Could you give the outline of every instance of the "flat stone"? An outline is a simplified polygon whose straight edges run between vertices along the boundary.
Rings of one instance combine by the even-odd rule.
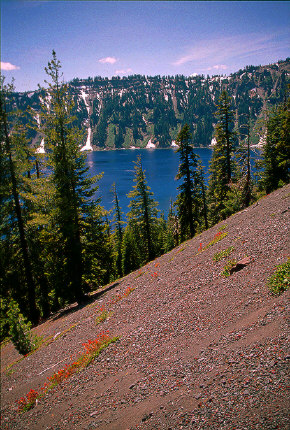
[[[253,261],[254,260],[250,257],[245,257],[237,262],[230,270],[230,274],[237,272],[241,270]]]

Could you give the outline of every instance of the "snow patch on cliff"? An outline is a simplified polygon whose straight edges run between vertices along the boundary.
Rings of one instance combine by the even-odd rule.
[[[42,153],[42,154],[46,153],[44,146],[44,138],[42,138],[40,145],[35,151],[37,153]]]
[[[88,133],[87,140],[85,146],[84,146],[79,150],[82,151],[93,151],[93,149],[91,143],[91,127],[88,128]]]
[[[151,139],[150,139],[147,144],[146,147],[147,148],[156,148],[156,145],[152,143]]]
[[[83,99],[89,116],[89,105],[87,101],[88,94],[82,89],[81,90],[81,96]]]

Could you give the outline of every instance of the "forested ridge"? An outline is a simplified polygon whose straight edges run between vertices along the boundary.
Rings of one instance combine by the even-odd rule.
[[[283,101],[290,69],[290,62],[288,57],[286,60],[265,66],[248,66],[228,76],[208,76],[200,75],[187,77],[182,75],[172,76],[147,76],[135,75],[124,77],[103,78],[98,76],[85,79],[76,78],[68,83],[68,90],[74,102],[73,115],[75,115],[75,123],[79,128],[91,131],[89,139],[93,149],[107,149],[137,147],[146,147],[149,141],[159,147],[169,147],[176,138],[181,125],[188,123],[192,131],[192,141],[194,146],[209,147],[214,136],[216,106],[222,91],[226,90],[232,99],[235,118],[235,126],[238,131],[246,122],[245,116],[250,110],[251,120],[251,130],[255,131],[252,144],[257,144],[264,135],[264,130],[260,122],[265,116],[268,109]],[[31,106],[37,115],[45,95],[44,90],[13,94],[15,106],[22,111]],[[34,145],[39,146],[42,137],[36,130],[30,130]],[[86,142],[88,134],[84,134],[82,144]]]
[[[180,163],[176,177],[180,180],[177,199],[171,205],[167,219],[158,209],[158,204],[148,185],[141,158],[136,159],[134,184],[128,196],[130,200],[129,213],[125,219],[118,201],[118,183],[111,185],[114,197],[113,218],[110,222],[100,200],[93,199],[99,177],[91,177],[88,171],[85,152],[80,152],[80,144],[85,137],[80,127],[83,120],[75,115],[79,107],[75,91],[79,84],[78,79],[68,84],[62,83],[61,65],[54,52],[52,58],[45,70],[48,76],[47,88],[26,96],[32,103],[21,106],[21,95],[15,93],[13,86],[1,82],[0,114],[1,124],[0,181],[1,186],[0,223],[1,250],[0,259],[1,311],[2,315],[1,336],[9,335],[23,354],[34,347],[29,335],[29,325],[25,318],[36,324],[67,304],[75,302],[81,305],[88,299],[88,293],[133,271],[240,210],[246,208],[262,196],[289,183],[289,102],[286,86],[276,84],[286,78],[286,71],[277,78],[274,90],[269,90],[269,99],[281,102],[266,111],[266,118],[262,125],[266,137],[262,157],[257,166],[257,177],[251,170],[250,147],[255,137],[253,126],[256,95],[249,99],[250,107],[237,102],[238,96],[232,97],[227,87],[219,89],[217,100],[200,97],[206,108],[213,106],[215,144],[210,165],[209,185],[205,184],[203,166],[194,151],[196,131],[199,119],[205,120],[208,110],[202,111],[189,96],[187,112],[191,111],[193,116],[180,116],[175,126],[178,131],[175,137]],[[107,124],[118,111],[111,109],[101,111],[94,134],[102,135],[98,125],[102,118]],[[38,133],[45,143],[46,153],[37,152],[32,141]],[[153,112],[159,112],[154,100],[163,100],[159,84],[163,79],[156,77],[156,99],[152,99]],[[184,82],[183,96],[189,87],[183,77],[176,77],[177,82]],[[112,91],[107,105],[115,103],[114,91]],[[85,106],[92,127],[93,112]],[[116,116],[114,120],[121,129],[122,117]],[[126,111],[141,115],[135,103],[134,109]],[[173,102],[172,116],[180,104]],[[255,72],[249,67],[245,76]],[[167,127],[172,123],[168,113]],[[134,95],[139,85],[134,83]],[[145,82],[148,78],[134,77]],[[271,69],[279,71],[279,64]],[[220,85],[220,78],[214,82]],[[286,67],[287,61],[280,64]]]

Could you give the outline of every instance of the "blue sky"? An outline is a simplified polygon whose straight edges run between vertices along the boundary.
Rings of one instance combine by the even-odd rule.
[[[84,78],[88,77],[136,74],[148,75],[203,74],[230,74],[247,65],[269,64],[289,56],[290,32],[290,2],[268,1],[233,2],[219,1],[80,1],[49,1],[1,0],[1,69],[8,82],[14,77],[16,89],[20,91],[35,90],[38,84],[44,85],[45,74],[44,69],[51,57],[51,53],[54,48],[62,66],[65,81],[75,77]]]

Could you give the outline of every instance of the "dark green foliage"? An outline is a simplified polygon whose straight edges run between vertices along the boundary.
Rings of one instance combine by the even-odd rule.
[[[217,116],[218,122],[216,126],[216,142],[210,164],[209,195],[209,208],[211,223],[214,224],[221,220],[226,219],[229,215],[235,211],[231,206],[227,205],[227,201],[230,193],[233,180],[233,173],[234,169],[233,164],[233,154],[236,136],[233,127],[234,118],[230,98],[224,90],[220,97],[217,112]]]
[[[0,176],[0,234],[1,238],[0,257],[0,275],[1,299],[17,301],[21,306],[21,313],[36,323],[39,315],[43,318],[65,305],[74,301],[82,301],[86,292],[110,281],[114,275],[113,242],[105,220],[105,214],[99,199],[95,199],[96,183],[100,176],[91,178],[86,167],[86,155],[79,150],[83,137],[76,125],[72,112],[74,107],[68,86],[60,83],[60,65],[53,52],[53,58],[46,70],[52,81],[47,90],[41,90],[42,98],[40,120],[34,125],[44,138],[46,155],[36,154],[33,148],[27,145],[25,129],[18,127],[19,121],[12,111],[6,114],[4,102],[12,100],[1,90],[1,115]],[[3,324],[3,335],[7,335],[8,326]]]
[[[231,105],[231,100],[226,91],[223,91],[219,99],[216,116],[218,120],[216,127],[216,140],[217,142],[216,149],[219,153],[220,161],[224,161],[221,163],[222,173],[225,178],[227,184],[229,184],[232,178],[232,159],[231,159],[235,141],[236,136],[233,130],[234,114]]]
[[[144,261],[144,256],[142,255],[142,251],[139,247],[140,243],[139,232],[135,226],[128,225],[125,229],[123,237],[122,248],[122,271],[124,275],[125,275],[137,269],[142,266],[142,262]]]
[[[250,119],[250,115],[247,115],[247,122],[244,126],[245,132],[245,136],[244,134],[245,139],[239,147],[238,152],[240,157],[239,161],[240,167],[240,176],[239,180],[241,189],[241,199],[240,197],[241,208],[245,208],[249,206],[253,198],[253,184],[251,172],[251,167],[250,144],[250,132],[251,128]]]
[[[1,324],[1,335],[6,336],[9,330],[14,341],[23,343],[22,351],[31,349],[30,325],[25,318],[37,323],[39,313],[42,319],[70,302],[83,300],[85,293],[134,270],[208,227],[251,203],[253,199],[253,185],[251,176],[249,149],[252,131],[266,98],[271,105],[283,99],[282,88],[286,86],[287,74],[275,74],[279,67],[260,72],[252,66],[228,79],[197,77],[154,77],[134,76],[126,78],[75,80],[67,86],[61,82],[60,64],[53,52],[53,57],[46,70],[51,81],[47,90],[41,89],[33,94],[22,95],[1,90],[0,199],[0,258],[1,316],[6,317],[10,301],[21,305],[10,305],[10,320],[20,321],[20,326]],[[79,131],[89,124],[92,129],[93,144],[99,148],[114,147],[142,146],[151,138],[161,147],[167,147],[176,136],[179,125],[187,123],[177,136],[180,164],[177,176],[180,182],[175,214],[171,205],[167,221],[162,214],[159,218],[157,204],[147,183],[140,158],[135,162],[135,186],[128,196],[131,200],[127,226],[125,227],[115,184],[113,188],[114,200],[114,216],[111,229],[106,213],[95,196],[99,177],[89,178],[85,154],[79,150],[86,134]],[[264,150],[262,188],[269,192],[289,181],[289,105],[285,102],[271,114],[267,127],[267,143]],[[215,106],[214,101],[219,99],[215,132],[217,141],[211,162],[209,192],[205,186],[203,168],[191,145],[206,146],[212,138]],[[235,156],[236,135],[234,131],[234,123],[241,129],[246,129],[246,138],[238,156]],[[47,152],[44,156],[35,152],[33,146],[43,138]],[[32,119],[37,111],[41,113],[33,128]],[[223,88],[236,97],[232,101]],[[15,107],[24,112],[15,115]],[[256,86],[263,97],[257,97]],[[23,127],[31,118],[28,128]],[[258,79],[262,82],[262,94]],[[94,89],[100,92],[94,95]]]
[[[150,138],[161,147],[169,147],[171,140],[175,139],[180,125],[188,123],[192,132],[192,142],[194,146],[208,146],[213,136],[215,119],[214,114],[216,109],[215,105],[224,88],[230,96],[235,98],[233,105],[236,111],[236,125],[240,127],[246,122],[243,114],[251,112],[251,120],[253,128],[268,104],[273,105],[283,102],[287,80],[287,70],[289,66],[289,59],[276,65],[262,66],[247,68],[233,74],[227,79],[220,76],[206,77],[202,75],[187,77],[180,75],[174,77],[168,76],[162,77],[158,76],[148,77],[138,75],[128,76],[118,80],[115,76],[111,79],[98,77],[85,79],[75,79],[68,84],[68,91],[74,102],[72,113],[75,118],[73,123],[79,128],[90,125],[92,129],[92,143],[99,148],[112,147],[120,148],[132,145],[144,147]],[[14,102],[19,109],[24,110],[29,106],[38,111],[40,107],[40,91],[33,94],[14,94]],[[86,100],[90,107],[88,112],[83,97],[86,92]],[[34,138],[37,131],[31,130]],[[114,130],[121,131],[114,136]],[[130,134],[130,142],[127,141]]]
[[[268,193],[288,183],[290,178],[290,115],[289,111],[290,103],[289,98],[287,103],[282,104],[271,112],[270,117],[267,123],[267,138],[266,143],[263,149],[263,155],[262,166],[264,170],[262,174],[262,186],[265,190]]]
[[[0,228],[1,242],[3,242],[3,263],[1,263],[0,275],[4,290],[4,294],[9,295],[15,294],[17,289],[17,284],[26,285],[20,289],[22,294],[27,298],[28,312],[31,321],[35,323],[38,321],[38,312],[36,306],[36,298],[35,293],[36,289],[35,282],[32,271],[31,257],[25,229],[25,220],[23,203],[21,200],[20,193],[23,187],[23,175],[26,168],[29,169],[30,151],[19,117],[15,115],[9,102],[9,96],[13,87],[8,88],[1,78],[0,107],[0,122],[1,128],[0,142],[1,148],[0,153],[1,181],[0,186],[1,214]],[[23,272],[12,270],[16,284],[10,284],[9,280],[13,282],[10,270],[11,264],[10,257],[14,262],[15,256],[17,251],[19,260],[18,266],[22,268]],[[16,245],[13,254],[11,246],[13,242]],[[12,237],[12,243],[7,242]],[[9,252],[5,255],[5,251]]]
[[[205,178],[204,169],[199,158],[197,159],[196,180],[196,200],[197,204],[195,206],[196,216],[198,223],[202,226],[200,230],[208,229],[209,225],[208,216],[207,190],[205,183]]]
[[[180,159],[179,169],[176,178],[183,181],[178,187],[179,193],[176,202],[178,217],[180,225],[180,240],[183,241],[194,236],[195,235],[197,226],[200,222],[200,208],[203,207],[203,211],[206,215],[206,207],[203,193],[204,189],[203,177],[203,173],[199,165],[198,158],[191,145],[191,136],[188,124],[186,124],[181,130],[177,137],[176,141],[179,147],[177,151],[179,155]]]
[[[104,148],[105,146],[106,141],[107,137],[107,120],[105,116],[106,115],[101,115],[101,116],[97,125],[96,131],[93,136],[93,144],[94,144],[99,147]]]
[[[155,107],[153,111],[152,119],[154,124],[154,134],[156,138],[159,142],[159,147],[169,147],[171,140],[170,133],[170,129],[175,128],[177,123],[175,116],[171,98],[166,102],[163,97],[157,96],[155,103]]]
[[[114,265],[113,244],[107,221],[105,220],[106,216],[103,208],[97,203],[96,205],[92,205],[86,213],[83,223],[82,233],[81,237],[82,243],[83,269],[83,278],[82,276],[85,292],[94,289],[100,285],[105,285],[113,279],[114,273],[113,267]]]
[[[158,204],[153,198],[153,193],[151,192],[146,180],[145,174],[142,167],[141,157],[140,156],[135,164],[135,176],[134,181],[136,184],[128,195],[131,200],[129,206],[130,210],[128,216],[129,228],[131,229],[130,234],[135,236],[135,241],[140,251],[141,258],[144,263],[153,259],[158,255],[158,250],[156,241],[156,237],[159,229],[158,212],[157,208]]]
[[[170,205],[169,212],[165,227],[164,228],[162,233],[163,235],[163,251],[164,253],[168,252],[172,249],[179,244],[179,235],[178,218],[174,211],[172,202],[171,200]]]
[[[122,276],[122,243],[123,239],[124,231],[123,232],[124,221],[122,221],[122,214],[120,206],[115,183],[113,184],[114,206],[114,217],[113,222],[114,228],[114,232],[113,236],[115,252],[115,263],[117,276]]]
[[[53,172],[52,180],[55,187],[55,219],[62,243],[63,267],[64,267],[62,283],[66,286],[63,291],[63,296],[80,302],[83,298],[82,283],[83,264],[82,260],[81,227],[80,209],[86,206],[85,195],[89,188],[89,181],[85,176],[86,172],[84,155],[79,151],[80,133],[72,124],[70,108],[71,109],[72,101],[68,94],[66,86],[61,84],[60,65],[53,51],[53,59],[48,64],[46,71],[52,82],[47,90],[49,96],[48,109],[44,103],[42,109],[42,131],[45,137],[46,144],[49,149],[49,159]]]
[[[9,328],[9,335],[13,344],[20,354],[25,355],[32,351],[36,345],[36,338],[33,338],[31,331],[31,324],[20,312],[18,304],[15,301],[11,300],[8,309],[7,316],[7,320]]]
[[[46,70],[52,81],[48,88],[49,100],[49,106],[47,110],[43,104],[42,125],[42,131],[45,137],[46,144],[49,149],[49,161],[52,171],[52,182],[54,186],[54,210],[52,215],[56,233],[59,240],[57,249],[59,253],[58,260],[60,289],[56,289],[56,294],[69,301],[74,300],[81,302],[84,297],[84,292],[94,284],[106,283],[110,278],[110,267],[112,260],[112,251],[109,239],[103,219],[103,211],[98,200],[93,199],[97,188],[96,183],[100,176],[91,178],[88,174],[88,168],[85,163],[86,155],[78,149],[83,137],[78,128],[74,126],[71,111],[73,102],[67,90],[67,86],[60,83],[60,64],[53,52],[53,58]]]

